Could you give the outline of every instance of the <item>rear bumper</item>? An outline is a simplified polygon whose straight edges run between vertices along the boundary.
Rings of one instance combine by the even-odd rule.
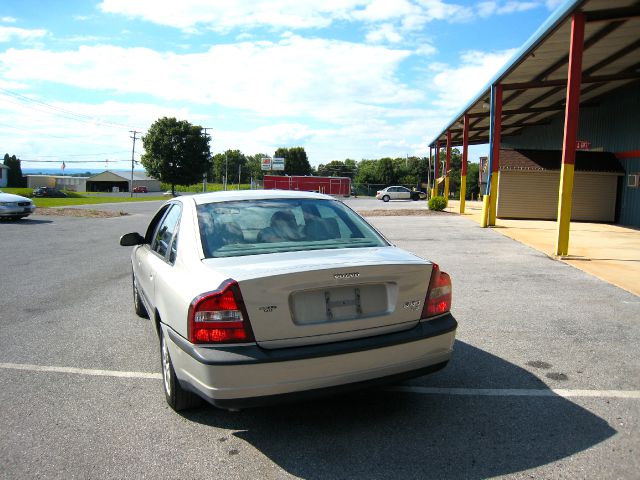
[[[176,374],[183,387],[197,393],[214,405],[224,408],[240,408],[343,391],[423,375],[443,368],[450,359],[457,323],[453,316],[448,313],[434,320],[422,322],[410,330],[367,338],[327,344],[269,350],[253,345],[214,347],[195,346],[162,323],[162,328],[165,335]]]

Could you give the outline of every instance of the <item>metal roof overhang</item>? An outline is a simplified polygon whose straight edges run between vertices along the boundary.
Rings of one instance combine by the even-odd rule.
[[[452,145],[462,145],[464,116],[469,115],[469,145],[489,143],[490,107],[490,91],[492,85],[501,84],[503,88],[502,137],[516,135],[528,127],[547,124],[554,117],[563,113],[565,108],[567,75],[572,15],[575,11],[583,11],[586,17],[580,102],[581,108],[587,108],[598,104],[599,99],[618,89],[640,80],[640,0],[571,0],[562,5],[538,30],[465,108],[461,110],[429,144],[432,148],[438,141],[442,147],[446,141],[447,131],[451,131]]]

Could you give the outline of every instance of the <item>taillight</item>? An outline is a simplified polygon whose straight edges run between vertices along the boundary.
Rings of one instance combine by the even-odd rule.
[[[198,296],[191,303],[188,314],[188,338],[191,343],[239,343],[253,341],[253,334],[251,330],[238,284],[232,280],[226,280],[218,290]]]
[[[426,318],[442,314],[450,311],[452,298],[452,284],[449,276],[446,272],[441,272],[437,264],[433,264],[430,282],[423,309],[422,314],[422,318]]]

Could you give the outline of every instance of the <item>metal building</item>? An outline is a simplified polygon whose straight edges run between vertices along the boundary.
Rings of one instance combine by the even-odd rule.
[[[604,199],[614,211],[616,220],[623,225],[640,226],[640,189],[637,185],[640,165],[640,4],[634,0],[570,0],[561,5],[514,56],[462,111],[457,114],[429,144],[438,154],[444,146],[449,159],[451,146],[463,145],[463,175],[466,175],[467,149],[469,144],[489,144],[490,170],[483,225],[494,226],[497,213],[509,207],[498,203],[510,201],[508,195],[499,196],[499,183],[513,181],[501,173],[501,148],[547,150],[555,151],[561,158],[560,170],[556,170],[557,187],[552,195],[557,199],[556,217],[558,225],[556,255],[568,254],[569,229],[572,212],[577,149],[609,153],[619,160],[622,170],[616,183],[614,196],[608,195]],[[445,194],[449,182],[445,177]]]
[[[110,192],[114,191],[125,192],[130,192],[131,173],[119,174],[108,170],[93,176],[86,179],[86,191],[91,192]],[[147,176],[138,172],[133,172],[133,184],[132,188],[139,186],[147,187],[149,192],[157,192],[161,191],[161,181]]]

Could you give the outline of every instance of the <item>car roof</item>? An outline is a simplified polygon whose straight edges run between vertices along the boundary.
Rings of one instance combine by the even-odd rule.
[[[238,191],[222,191],[192,195],[184,198],[191,198],[197,205],[215,202],[251,200],[272,199],[306,199],[333,200],[332,196],[317,193],[309,192],[282,190],[242,190]]]

